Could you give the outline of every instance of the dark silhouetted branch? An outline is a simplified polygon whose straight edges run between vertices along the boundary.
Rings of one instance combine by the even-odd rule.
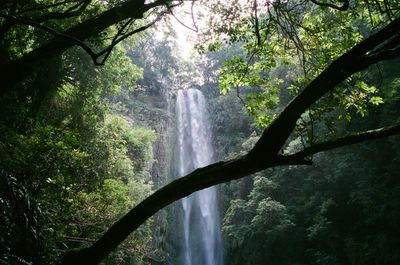
[[[127,33],[123,34],[124,31],[133,20],[133,18],[129,19],[122,27],[117,33],[114,37],[110,45],[106,47],[106,48],[99,52],[95,52],[90,46],[83,41],[73,36],[65,34],[54,29],[41,24],[35,21],[23,18],[0,14],[0,17],[4,17],[11,21],[22,24],[31,26],[45,31],[57,37],[74,42],[75,44],[85,50],[86,53],[90,56],[92,60],[95,65],[104,65],[113,48],[119,43],[129,37],[133,35],[143,31],[147,29],[159,21],[162,15],[159,16],[151,22],[146,25],[130,31]],[[104,57],[100,61],[99,60],[100,57]]]
[[[10,62],[0,62],[0,81],[1,85],[0,90],[0,96],[12,91],[15,85],[25,79],[42,65],[48,62],[49,58],[52,58],[61,54],[73,46],[80,44],[82,48],[85,46],[83,42],[84,40],[101,32],[111,26],[130,18],[138,19],[142,19],[147,11],[157,7],[166,6],[166,0],[158,0],[146,4],[141,0],[128,0],[121,5],[112,8],[98,15],[72,27],[62,33],[54,32],[60,36],[37,48],[26,54],[20,58]],[[135,30],[133,34],[141,31],[147,28],[146,26]]]
[[[398,50],[381,51],[378,55],[370,57],[368,54],[376,48],[391,39],[396,35],[400,33],[400,18],[398,18],[379,31],[379,32],[367,38],[355,46],[349,51],[341,56],[333,62],[323,71],[298,95],[293,99],[265,131],[255,146],[248,155],[262,164],[264,159],[272,158],[278,153],[294,129],[297,121],[300,117],[308,108],[329,91],[330,91],[347,78],[355,73],[367,68],[367,67],[380,61],[396,58],[399,54]],[[271,145],[271,138],[277,144]]]
[[[305,110],[328,92],[333,89],[341,82],[353,74],[364,69],[370,65],[371,61],[359,62],[360,58],[386,40],[392,38],[399,30],[400,19],[391,23],[376,34],[366,39],[336,60],[317,77],[294,99],[288,105],[266,130],[253,148],[247,155],[230,160],[216,163],[196,170],[186,176],[172,182],[155,192],[135,207],[116,223],[95,243],[90,247],[74,252],[67,253],[62,260],[62,265],[89,264],[97,264],[131,233],[158,211],[171,203],[189,195],[194,192],[221,183],[241,178],[271,167],[290,164],[310,164],[306,157],[314,153],[324,151],[341,146],[400,133],[398,126],[366,132],[351,136],[312,146],[293,156],[285,157],[279,154],[285,143],[294,129],[297,120]],[[387,36],[379,42],[376,41],[377,36]]]
[[[343,0],[339,1],[342,2],[342,5],[338,5],[331,3],[320,2],[316,0],[310,0],[315,4],[323,7],[327,7],[342,11],[344,11],[348,10],[349,6],[349,0]]]
[[[258,14],[258,7],[257,0],[254,0],[253,4],[254,20],[254,29],[257,41],[257,45],[260,46],[261,44],[261,39],[260,30]]]
[[[86,0],[79,2],[75,5],[69,8],[64,12],[51,12],[39,17],[31,19],[38,22],[43,22],[49,20],[57,20],[74,17],[79,15],[85,10],[92,0]]]
[[[285,161],[289,164],[295,164],[303,162],[306,158],[318,153],[338,148],[340,147],[352,145],[364,142],[382,138],[400,134],[400,124],[395,126],[387,127],[361,132],[328,141],[315,144],[300,151],[296,153],[289,155],[281,156],[282,161]]]

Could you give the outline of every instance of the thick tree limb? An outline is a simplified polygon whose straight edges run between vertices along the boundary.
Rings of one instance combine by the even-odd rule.
[[[380,56],[368,56],[369,52],[389,41],[400,32],[400,18],[398,18],[375,34],[366,39],[355,46],[349,51],[338,58],[311,82],[299,95],[294,98],[280,114],[265,131],[255,146],[248,154],[253,160],[260,160],[259,163],[263,163],[263,159],[273,158],[283,146],[292,132],[298,119],[308,108],[325,94],[334,88],[348,77],[355,73],[360,71],[377,62],[394,58],[399,55],[399,50],[387,50],[380,52]],[[273,140],[275,144],[271,144],[271,139]]]
[[[62,265],[77,264],[79,261],[82,264],[96,264],[131,233],[137,229],[144,222],[158,211],[171,203],[191,194],[196,191],[215,185],[243,177],[274,166],[293,164],[311,164],[304,158],[312,154],[333,149],[339,147],[385,137],[393,135],[400,134],[400,125],[392,127],[377,129],[338,139],[321,143],[305,149],[293,155],[285,156],[278,156],[270,161],[265,161],[265,164],[260,167],[247,157],[243,157],[223,162],[216,163],[206,167],[198,169],[186,176],[172,182],[154,193],[142,202],[116,223],[107,231],[105,235],[92,246],[79,252],[69,253],[64,259]]]
[[[117,44],[131,36],[138,33],[143,31],[154,25],[155,23],[161,19],[161,16],[159,16],[156,18],[151,22],[144,26],[140,27],[125,34],[117,34],[114,38],[111,44],[100,52],[96,53],[94,57],[92,56],[93,62],[97,65],[104,65],[105,62],[110,54],[112,50]],[[104,55],[103,59],[102,59],[99,63],[98,58],[102,56]]]
[[[194,23],[194,26],[196,27],[193,28],[190,26],[186,24],[176,16],[172,10],[173,9],[168,9],[169,13],[174,17],[176,21],[184,27],[192,31],[197,33],[198,31],[198,29]],[[192,20],[194,16],[192,13]]]
[[[257,0],[254,0],[253,4],[254,20],[254,30],[256,37],[257,41],[257,45],[260,46],[261,44],[261,39],[259,23],[258,12],[258,7]]]
[[[41,11],[45,9],[53,8],[55,7],[62,8],[61,6],[70,4],[74,2],[78,2],[78,4],[74,6],[76,6],[80,4],[83,1],[79,0],[75,1],[70,1],[66,0],[68,1],[57,2],[52,4],[36,4],[34,7],[30,8],[23,9],[19,11],[20,14],[25,13],[36,11]],[[17,2],[16,0],[15,2]]]
[[[124,40],[133,35],[143,31],[154,25],[158,21],[159,21],[162,15],[159,16],[145,26],[142,26],[130,31],[127,33],[123,33],[126,28],[130,25],[134,18],[129,19],[117,33],[114,37],[110,45],[98,52],[96,52],[87,44],[83,41],[73,36],[67,35],[54,29],[41,24],[36,21],[31,20],[3,14],[0,14],[0,17],[6,18],[10,21],[26,25],[32,26],[36,28],[41,29],[61,39],[74,42],[78,46],[82,48],[91,58],[95,65],[104,65],[113,48],[119,43]],[[99,60],[102,56],[103,58]]]
[[[345,146],[356,144],[368,141],[382,138],[386,137],[400,134],[400,124],[395,126],[387,127],[383,127],[378,129],[370,130],[343,137],[320,143],[313,145],[298,152],[290,155],[286,155],[281,157],[283,163],[292,164],[301,164],[307,162],[306,158],[315,154]]]
[[[72,17],[80,15],[85,10],[92,0],[84,0],[81,2],[79,2],[75,5],[69,8],[64,12],[51,12],[39,17],[32,19],[38,22],[42,22],[50,20],[58,20]]]
[[[2,96],[13,89],[15,85],[24,80],[37,69],[48,61],[49,59],[59,55],[76,44],[76,41],[71,38],[68,40],[64,38],[54,38],[54,39],[38,48],[33,50],[17,60],[3,64],[0,63],[0,96]],[[107,28],[119,22],[129,18],[134,18],[138,19],[142,18],[147,11],[156,7],[166,5],[166,0],[157,0],[148,4],[144,4],[144,1],[138,0],[130,0],[119,6],[110,9],[93,18],[87,20],[61,33],[66,36],[70,36],[74,38],[82,41],[101,32]]]
[[[344,11],[348,10],[349,6],[349,0],[341,0],[342,4],[341,6],[331,3],[320,2],[316,0],[310,0],[315,4],[324,7],[329,7],[337,10]]]
[[[158,211],[171,203],[202,189],[225,182],[237,179],[274,166],[289,164],[289,159],[293,163],[308,164],[304,158],[310,154],[362,141],[399,133],[399,126],[362,133],[357,136],[350,136],[345,139],[339,139],[334,142],[328,142],[313,146],[291,157],[284,157],[278,154],[294,129],[296,122],[303,112],[324,95],[345,79],[374,63],[370,60],[362,60],[368,52],[389,40],[400,30],[400,19],[397,19],[376,34],[366,39],[336,60],[329,66],[302,91],[296,98],[292,100],[282,112],[265,131],[253,149],[247,155],[231,160],[217,163],[196,170],[186,176],[176,180],[165,186],[154,193],[135,207],[116,223],[94,244],[90,247],[77,252],[67,254],[62,261],[62,265],[87,264],[97,264],[132,232]],[[381,56],[382,60],[387,58]]]
[[[392,49],[384,50],[365,57],[364,59],[365,63],[369,64],[373,64],[384,60],[389,60],[396,57],[400,56],[400,47],[396,47],[398,48]]]
[[[0,17],[6,18],[8,20],[15,23],[31,26],[40,29],[49,33],[59,38],[64,40],[73,42],[75,45],[79,46],[85,50],[92,58],[96,56],[96,53],[85,43],[81,40],[73,36],[65,34],[47,26],[43,25],[36,21],[25,18],[17,17],[4,14],[0,14]]]

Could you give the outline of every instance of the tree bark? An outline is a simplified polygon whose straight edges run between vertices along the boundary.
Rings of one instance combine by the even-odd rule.
[[[309,84],[298,96],[294,98],[274,121],[264,132],[252,150],[247,155],[231,160],[217,163],[196,170],[186,176],[172,182],[154,193],[134,208],[116,223],[96,242],[91,247],[75,252],[67,253],[60,262],[64,265],[83,264],[97,264],[130,234],[155,213],[169,204],[199,190],[221,183],[237,179],[274,166],[294,164],[310,164],[305,158],[315,153],[347,145],[400,133],[400,126],[371,131],[319,144],[292,155],[285,156],[279,155],[279,151],[283,148],[285,143],[294,129],[296,122],[302,113],[329,91],[333,89],[340,83],[353,74],[377,62],[393,58],[400,55],[400,43],[396,43],[388,50],[382,51],[381,47],[390,42],[400,33],[400,18],[392,22],[377,33],[366,39],[336,60]]]

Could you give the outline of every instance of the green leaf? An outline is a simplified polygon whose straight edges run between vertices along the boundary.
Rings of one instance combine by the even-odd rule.
[[[382,98],[378,96],[374,96],[370,98],[369,102],[374,105],[379,105],[384,103],[384,102],[383,98]]]

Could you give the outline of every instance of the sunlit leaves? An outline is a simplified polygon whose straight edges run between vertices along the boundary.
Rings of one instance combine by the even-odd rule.
[[[243,85],[245,81],[243,80],[246,76],[249,69],[248,65],[244,58],[240,58],[234,55],[231,60],[224,63],[224,67],[220,70],[221,76],[219,80],[220,88],[221,92],[224,94],[228,93],[233,87],[238,87]]]
[[[370,105],[379,105],[383,103],[383,98],[378,94],[379,90],[375,86],[369,85],[364,81],[361,80],[362,76],[358,74],[348,79],[342,86],[337,88],[332,94],[335,99],[344,109],[344,113],[340,114],[339,118],[347,121],[351,121],[351,116],[355,113],[363,117],[368,114],[368,109]]]
[[[276,3],[267,7],[260,1],[257,11],[260,30],[256,33],[255,24],[256,20],[250,1],[244,1],[230,7],[223,7],[216,5],[214,11],[217,20],[218,15],[230,21],[226,10],[232,9],[232,14],[241,10],[242,14],[237,17],[237,21],[226,28],[216,29],[216,34],[226,40],[224,46],[235,42],[241,45],[243,54],[233,56],[221,67],[219,83],[221,93],[225,94],[229,92],[237,94],[243,102],[245,111],[253,118],[255,124],[262,127],[267,126],[272,120],[274,106],[280,101],[274,96],[282,96],[282,89],[289,89],[291,95],[295,96],[331,63],[341,55],[349,50],[366,36],[371,34],[371,23],[384,23],[386,14],[377,12],[377,3],[372,4],[368,3],[368,7],[360,3],[353,3],[347,13],[332,8],[322,7],[309,2],[303,2],[296,4],[292,1]],[[311,124],[321,122],[331,123],[334,118],[347,121],[354,115],[367,116],[370,106],[382,104],[384,100],[379,94],[375,78],[370,74],[357,74],[347,80],[332,93],[317,103],[315,109],[320,108],[316,112],[315,119]],[[287,77],[283,82],[276,82],[271,75],[277,69],[284,69],[288,72]]]
[[[255,62],[247,61],[244,57],[233,56],[230,60],[225,62],[223,67],[220,71],[221,76],[219,80],[221,93],[225,94],[228,93],[231,89],[236,88],[244,87],[257,88],[261,89],[268,88],[269,82],[268,76],[267,74],[268,72],[274,64],[272,62],[260,60]]]
[[[369,103],[370,103],[374,105],[379,105],[384,103],[383,99],[380,97],[378,96],[374,96],[369,99]]]
[[[309,78],[318,75],[325,67],[342,54],[351,48],[362,39],[359,26],[357,20],[361,19],[360,17],[354,18],[353,13],[339,12],[329,9],[322,10],[315,7],[304,15],[302,25],[299,30],[299,37],[304,47],[303,54],[304,66]]]
[[[277,95],[277,90],[275,87],[271,87],[270,91],[267,93],[250,93],[246,95],[246,112],[250,114],[254,119],[256,125],[260,127],[265,127],[269,125],[272,121],[274,116],[268,110],[272,109],[279,103],[279,99]]]
[[[268,60],[246,61],[243,57],[233,56],[230,60],[225,62],[220,72],[221,75],[219,80],[220,90],[222,94],[226,94],[233,89],[237,90],[237,94],[241,92],[245,95],[245,111],[253,117],[257,126],[264,127],[268,125],[272,119],[272,117],[268,112],[279,103],[279,98],[277,97],[278,87],[273,86],[269,79],[268,72],[275,64],[275,60]],[[256,89],[259,92],[248,92]]]

